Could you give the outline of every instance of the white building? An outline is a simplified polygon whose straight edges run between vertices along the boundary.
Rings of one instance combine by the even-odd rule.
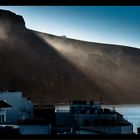
[[[29,135],[27,134],[34,135],[50,135],[51,133],[51,124],[46,124],[43,119],[41,122],[40,118],[34,118],[33,113],[33,105],[31,101],[25,97],[23,97],[22,92],[10,92],[6,91],[8,92],[0,92],[0,128],[3,129],[7,127],[15,128],[15,127],[19,130],[18,132],[23,135]],[[9,110],[8,108],[9,106]]]
[[[106,108],[102,108],[101,103],[99,102],[94,102],[78,101],[74,101],[70,106],[70,113],[71,111],[74,115],[74,120],[76,121],[76,125],[80,127],[78,128],[81,129],[98,132],[106,134],[132,134],[133,132],[133,125],[128,121],[124,119],[122,114],[119,113],[114,110],[111,110]]]
[[[5,123],[7,119],[6,116],[7,118],[7,113],[6,115],[7,111],[6,113],[7,109],[7,108],[11,108],[12,106],[8,104],[5,100],[0,100],[0,123]]]
[[[67,123],[71,125],[74,131],[75,129],[76,131],[76,133],[79,134],[132,134],[133,132],[133,124],[123,118],[123,115],[117,112],[113,109],[114,110],[111,110],[107,108],[102,108],[101,104],[103,103],[90,101],[89,102],[85,101],[71,101],[69,108],[70,106],[69,112],[62,112],[60,111],[56,112],[56,124],[63,125],[61,126],[65,127]],[[73,123],[74,126],[72,126],[72,124]],[[71,118],[70,116],[71,114]]]
[[[22,96],[22,92],[10,92],[6,91],[8,92],[0,92],[0,100],[4,100],[13,107],[9,108],[11,109],[7,109],[6,114],[6,116],[7,114],[6,119],[7,124],[8,122],[14,124],[12,123],[16,123],[18,119],[27,119],[31,117],[32,117],[32,113],[33,107],[32,102],[26,98]]]

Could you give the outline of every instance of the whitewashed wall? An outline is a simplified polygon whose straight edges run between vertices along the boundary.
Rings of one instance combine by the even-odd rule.
[[[79,128],[83,128],[97,131],[102,132],[108,134],[129,134],[133,133],[133,126],[84,126]]]
[[[32,116],[32,109],[33,109],[32,106],[33,108],[31,101],[26,99],[25,97],[22,97],[22,92],[0,92],[0,99],[5,100],[6,100],[8,104],[12,105],[12,107],[8,109],[7,108],[6,114],[7,112],[7,122],[17,123],[16,122],[16,120],[19,119],[23,118],[23,114],[27,119],[30,116]],[[25,113],[20,110],[24,109],[30,111],[31,113]]]
[[[51,134],[51,126],[49,125],[19,125],[19,130],[20,134],[34,134],[32,135],[38,134],[43,135],[47,134]]]

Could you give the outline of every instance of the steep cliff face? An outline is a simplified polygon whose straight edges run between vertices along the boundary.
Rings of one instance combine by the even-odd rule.
[[[5,23],[5,22],[9,23],[10,26],[10,24],[13,25],[13,24],[17,26],[17,25],[21,27],[25,27],[25,22],[22,16],[18,15],[17,15],[14,13],[10,11],[2,10],[0,8],[0,21],[1,23]]]
[[[140,50],[124,46],[112,45],[96,43],[87,42],[61,37],[51,35],[29,30],[25,27],[25,23],[23,18],[11,12],[7,11],[0,10],[0,80],[0,90],[19,90],[23,91],[25,95],[29,97],[35,102],[41,102],[39,103],[48,102],[53,102],[52,103],[69,101],[71,99],[79,99],[98,100],[102,96],[104,103],[112,104],[139,103],[140,101],[140,93],[139,95],[140,87],[140,77],[139,73],[140,65]]]

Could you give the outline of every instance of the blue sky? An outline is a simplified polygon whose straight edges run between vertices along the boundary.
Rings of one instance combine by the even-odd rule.
[[[65,35],[70,38],[73,38],[88,41],[96,42],[113,44],[117,44],[140,48],[140,6],[0,6],[0,9],[4,9],[13,11],[14,12],[23,16],[26,23],[26,27],[35,30],[52,34],[57,35]]]

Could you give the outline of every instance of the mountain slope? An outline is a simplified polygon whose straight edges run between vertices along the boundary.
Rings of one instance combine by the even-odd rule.
[[[25,95],[31,98],[34,102],[47,103],[52,102],[52,103],[69,101],[71,99],[79,99],[98,100],[102,96],[104,103],[111,104],[135,104],[140,102],[140,95],[139,93],[140,89],[140,77],[139,73],[140,63],[140,51],[139,49],[123,46],[104,44],[81,41],[52,35],[30,30],[25,27],[25,23],[22,17],[8,11],[0,10],[0,80],[0,90],[19,90],[23,91]]]

